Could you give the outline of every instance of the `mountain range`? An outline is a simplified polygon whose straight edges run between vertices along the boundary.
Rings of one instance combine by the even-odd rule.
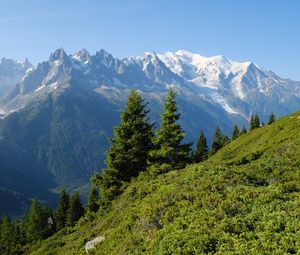
[[[200,131],[204,130],[209,142],[217,125],[229,136],[234,124],[247,125],[251,114],[257,113],[265,122],[272,111],[277,116],[287,115],[300,108],[300,82],[284,79],[272,72],[250,62],[238,63],[222,56],[206,57],[181,50],[162,54],[147,52],[141,55],[122,59],[115,58],[105,50],[101,50],[92,55],[85,49],[69,56],[61,47],[50,55],[48,60],[33,66],[27,59],[23,62],[2,58],[0,65],[0,112],[2,117],[0,123],[1,176],[6,176],[0,180],[0,190],[7,197],[15,197],[10,200],[12,210],[34,197],[47,201],[56,201],[52,190],[59,187],[65,187],[70,190],[87,183],[91,175],[96,171],[100,171],[104,166],[105,153],[109,145],[109,139],[113,133],[113,126],[118,124],[120,111],[130,90],[135,88],[145,99],[151,112],[151,120],[159,124],[159,118],[162,108],[162,101],[170,87],[177,91],[177,100],[182,117],[180,123],[187,133],[186,140],[195,142]]]

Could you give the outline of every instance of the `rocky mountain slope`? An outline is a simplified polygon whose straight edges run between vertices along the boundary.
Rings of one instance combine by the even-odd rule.
[[[21,63],[9,60],[2,60],[0,67],[0,87],[4,86],[9,94],[3,92],[0,107],[3,117],[0,121],[0,149],[6,153],[1,156],[5,162],[9,160],[9,171],[3,170],[8,177],[16,169],[34,180],[41,177],[44,192],[39,192],[40,188],[25,194],[21,188],[12,184],[11,177],[2,181],[0,188],[31,198],[37,194],[48,193],[38,198],[47,200],[50,188],[61,187],[74,188],[88,183],[90,176],[104,167],[105,152],[108,146],[113,126],[119,122],[119,112],[130,90],[136,88],[149,103],[153,121],[158,121],[161,110],[161,102],[170,87],[174,88],[178,94],[177,100],[182,117],[180,122],[187,134],[186,140],[195,141],[202,129],[210,141],[215,128],[218,124],[225,133],[230,133],[234,124],[241,126],[248,123],[250,113],[257,112],[264,121],[272,111],[278,116],[288,114],[300,108],[300,83],[282,78],[250,62],[240,63],[218,56],[209,58],[183,51],[173,53],[157,54],[153,52],[145,53],[140,56],[117,59],[103,49],[91,55],[84,49],[70,56],[61,48],[52,53],[47,61],[41,62],[34,69],[28,61]],[[30,163],[20,164],[16,158],[26,158]],[[8,84],[2,81],[3,73],[10,79]],[[39,187],[33,182],[28,182],[29,187]]]

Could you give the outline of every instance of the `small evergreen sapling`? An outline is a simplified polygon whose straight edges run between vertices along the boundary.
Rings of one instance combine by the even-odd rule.
[[[276,121],[276,118],[273,112],[272,112],[270,116],[269,117],[268,125],[269,125]]]

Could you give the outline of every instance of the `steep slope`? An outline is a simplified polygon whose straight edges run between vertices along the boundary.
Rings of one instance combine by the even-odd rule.
[[[34,68],[27,58],[23,61],[16,61],[11,59],[3,58],[1,59],[0,60],[0,100],[6,96],[14,87],[17,83],[21,82],[22,78]],[[0,109],[0,115],[5,115],[6,113],[5,109],[1,109],[1,106]]]
[[[111,104],[107,104],[105,100],[101,100],[101,96],[96,94],[90,94],[75,87],[70,87],[62,94],[52,93],[29,105],[22,110],[12,114],[2,121],[0,133],[4,139],[12,142],[27,153],[29,157],[35,160],[40,167],[40,171],[51,173],[54,177],[54,181],[60,184],[67,184],[75,186],[86,183],[93,172],[103,166],[103,161],[113,125],[117,123],[118,112]]]
[[[183,51],[172,53],[159,54],[148,52],[136,57],[130,57],[120,60],[102,49],[92,56],[84,49],[70,56],[61,48],[51,54],[48,60],[40,63],[34,69],[27,61],[21,64],[13,61],[1,60],[6,67],[11,64],[13,70],[23,70],[24,75],[20,80],[0,102],[0,108],[6,117],[0,120],[0,150],[4,151],[3,161],[11,161],[9,173],[14,173],[16,168],[36,180],[41,175],[41,183],[45,183],[43,192],[55,186],[73,188],[87,183],[92,173],[100,170],[104,167],[105,151],[107,150],[113,126],[119,122],[118,113],[131,89],[137,89],[149,104],[151,111],[151,118],[158,126],[162,100],[171,86],[178,92],[177,100],[182,117],[180,123],[187,133],[186,141],[197,141],[200,130],[204,131],[210,143],[216,125],[219,125],[225,133],[230,134],[234,124],[247,125],[250,112],[257,112],[264,122],[272,110],[278,116],[292,112],[300,107],[300,83],[282,79],[271,72],[265,70],[250,62],[238,63],[221,56],[209,58]],[[35,196],[34,192],[25,195],[21,189],[0,182],[0,187],[22,194],[27,198]],[[29,159],[30,163],[19,166],[13,159],[20,156]],[[28,182],[28,187],[35,186]],[[33,189],[39,194],[39,189]]]
[[[131,183],[120,197],[113,204],[111,209],[94,219],[85,218],[72,230],[63,230],[46,240],[24,248],[25,254],[85,254],[84,244],[97,236],[104,236],[105,240],[97,246],[94,254],[277,254],[298,254],[299,250],[300,225],[299,221],[300,177],[300,111],[290,116],[281,119],[270,125],[249,132],[223,148],[219,152],[204,163],[189,166],[183,170],[171,172],[154,178],[144,174]]]
[[[292,81],[287,79],[283,79],[271,71],[266,70],[251,62],[247,62],[241,63],[228,59],[223,56],[206,57],[181,50],[174,53],[170,52],[158,55],[168,68],[186,80],[201,88],[206,88],[207,96],[214,102],[223,106],[226,111],[242,115],[243,117],[247,118],[251,112],[256,112],[260,114],[263,119],[272,111],[276,112],[276,115],[281,116],[293,112],[299,108],[300,88],[300,83]],[[298,107],[294,108],[295,104]]]
[[[1,171],[0,188],[21,195],[17,200],[10,200],[10,206],[15,209],[7,211],[8,203],[4,208],[0,207],[0,214],[9,212],[11,216],[18,215],[24,212],[24,206],[19,206],[18,199],[25,198],[23,203],[28,204],[28,199],[37,198],[48,203],[53,206],[56,202],[56,196],[49,190],[59,187],[64,187],[70,190],[89,183],[89,178],[95,171],[99,171],[104,165],[105,154],[112,132],[112,127],[118,123],[119,107],[110,103],[100,95],[96,93],[91,93],[77,86],[74,82],[72,87],[64,83],[63,93],[59,90],[46,94],[42,94],[24,108],[11,114],[4,119],[0,121],[0,156],[2,164]],[[2,199],[7,199],[12,196],[5,192]]]

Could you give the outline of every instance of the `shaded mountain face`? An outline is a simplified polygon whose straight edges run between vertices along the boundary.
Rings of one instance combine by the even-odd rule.
[[[34,179],[27,182],[34,187],[36,178],[47,181],[41,189],[46,193],[40,198],[47,200],[48,190],[56,186],[72,188],[87,183],[91,175],[104,167],[105,153],[109,145],[109,139],[113,133],[113,126],[119,123],[119,113],[131,89],[137,89],[150,105],[152,121],[159,123],[159,116],[162,110],[162,101],[170,87],[178,92],[177,100],[182,117],[180,122],[187,133],[186,140],[195,142],[201,129],[210,141],[217,124],[229,135],[234,124],[247,125],[251,113],[257,112],[264,121],[272,111],[278,116],[287,114],[300,108],[300,83],[282,78],[250,62],[238,63],[221,56],[208,58],[185,51],[169,52],[163,54],[145,53],[140,56],[117,59],[103,49],[91,55],[84,49],[70,56],[61,48],[50,55],[48,61],[40,63],[34,68],[28,63],[23,62],[24,70],[23,74],[11,75],[17,83],[0,102],[0,108],[5,117],[0,122],[0,149],[8,151],[11,159],[20,154],[31,162],[22,164],[10,160],[9,169],[19,169],[6,171],[8,177],[13,172],[19,171]],[[0,186],[13,192],[24,195],[22,188],[9,186],[9,181]],[[27,198],[32,198],[39,188],[25,194]]]
[[[31,71],[33,67],[32,65],[27,58],[23,61],[15,61],[11,59],[3,58],[0,61],[0,98],[6,95],[17,83],[21,82],[22,77],[27,73]]]

